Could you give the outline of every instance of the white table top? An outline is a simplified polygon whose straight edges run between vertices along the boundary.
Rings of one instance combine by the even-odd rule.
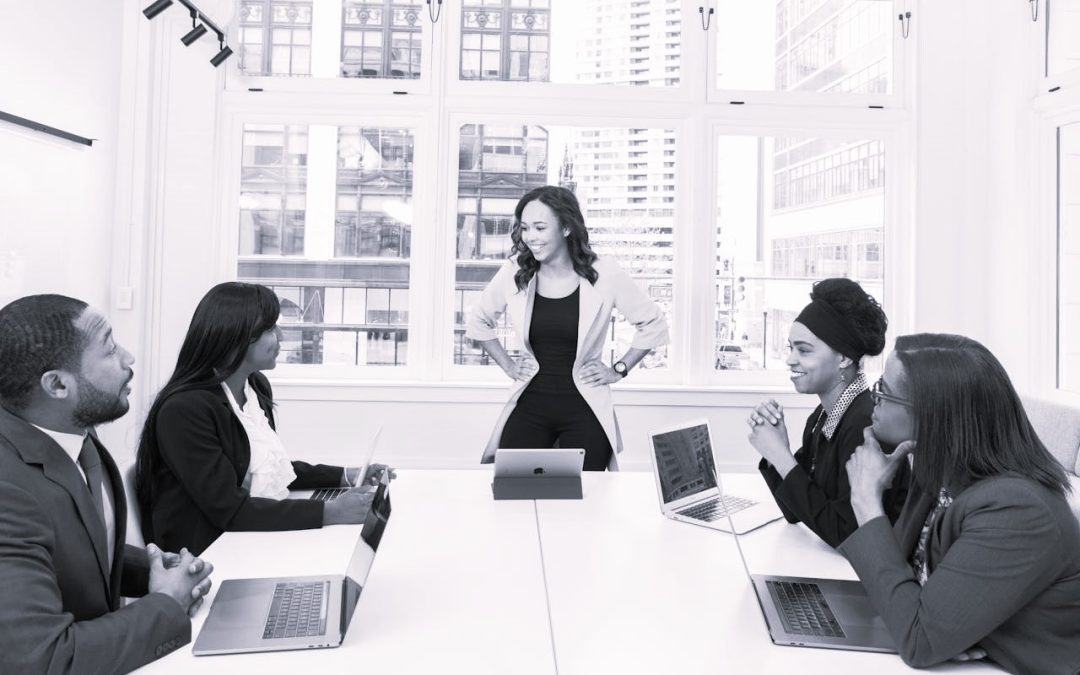
[[[790,673],[809,674],[870,673],[877,675],[912,672],[897,655],[772,645],[755,595],[738,556],[733,537],[728,533],[669,520],[661,515],[652,473],[625,472],[617,474],[585,474],[582,501],[539,501],[540,529],[559,675],[590,675],[596,673]],[[846,559],[803,527],[778,521],[740,537],[750,572],[857,579]],[[724,475],[725,491],[742,496],[772,499],[757,474]],[[934,672],[1001,672],[988,665],[957,664],[937,667]]]
[[[403,470],[392,486],[393,514],[342,648],[194,658],[189,644],[139,672],[302,673],[306,669],[349,666],[356,672],[411,673],[467,673],[591,675],[602,673],[829,673],[911,673],[897,655],[773,646],[731,534],[668,520],[660,514],[653,475],[647,472],[585,474],[583,500],[493,501],[490,470],[443,471]],[[337,526],[318,530],[271,533],[226,533],[203,555],[215,565],[214,579],[343,573],[360,526]],[[740,537],[751,572],[855,579],[846,560],[803,527],[779,521]],[[726,491],[771,500],[756,473],[724,476]],[[985,664],[954,664],[936,667],[936,672],[1001,672]],[[193,637],[198,634],[207,613],[205,606],[193,622]]]
[[[139,671],[153,673],[302,673],[306,670],[350,666],[349,672],[394,673],[555,673],[533,501],[496,502],[491,498],[490,471],[401,471],[391,487],[393,512],[342,648],[237,655],[194,657],[190,644]],[[214,579],[292,575],[343,574],[360,526],[337,526],[315,530],[268,533],[225,533],[202,556],[215,564]],[[210,599],[193,622],[193,642],[206,616]]]

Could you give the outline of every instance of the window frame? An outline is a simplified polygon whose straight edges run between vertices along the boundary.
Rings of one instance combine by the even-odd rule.
[[[708,30],[707,61],[707,98],[710,103],[733,105],[761,104],[796,107],[809,106],[827,106],[833,108],[864,108],[879,107],[893,109],[903,108],[907,105],[908,91],[913,88],[909,81],[909,74],[915,72],[914,54],[916,50],[906,46],[915,40],[914,27],[908,38],[903,38],[900,21],[895,16],[911,10],[917,0],[892,0],[893,8],[892,53],[893,69],[891,94],[861,94],[805,92],[780,92],[773,90],[728,89],[719,87],[717,80],[717,45],[719,30]],[[719,16],[713,13],[712,20],[717,21]]]
[[[412,228],[409,288],[410,292],[409,355],[405,366],[278,365],[275,380],[303,386],[366,386],[376,382],[391,382],[406,386],[506,386],[506,378],[497,367],[453,365],[455,239],[458,195],[458,128],[468,123],[635,128],[664,127],[676,130],[674,257],[671,360],[663,371],[639,370],[618,389],[789,392],[791,386],[784,371],[715,371],[713,360],[713,294],[715,270],[716,140],[721,135],[833,135],[855,139],[879,138],[886,143],[885,283],[891,337],[910,330],[914,313],[913,161],[914,129],[909,90],[895,86],[900,107],[871,110],[852,104],[809,105],[805,100],[735,105],[708,99],[706,87],[687,86],[695,72],[698,83],[708,72],[700,56],[708,47],[706,37],[696,31],[696,4],[682,2],[683,50],[680,96],[662,88],[491,82],[458,82],[458,38],[447,39],[441,26],[455,27],[461,16],[457,2],[444,4],[444,15],[433,32],[427,25],[422,79],[409,81],[258,77],[229,74],[220,101],[218,154],[223,178],[217,231],[221,279],[236,279],[242,133],[244,123],[307,125],[411,127],[414,131],[414,186],[431,186],[429,193],[413,192],[414,223],[429,223]],[[398,85],[415,84],[408,97],[391,93]]]

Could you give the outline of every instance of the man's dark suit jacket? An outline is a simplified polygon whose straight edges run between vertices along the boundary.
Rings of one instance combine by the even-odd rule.
[[[123,485],[113,459],[100,443],[96,444],[114,495],[116,545],[112,568],[107,567],[106,532],[75,462],[48,435],[0,407],[0,590],[0,673],[92,674],[129,672],[191,641],[190,620],[176,601],[161,593],[147,594],[149,568],[145,550],[125,545],[127,516]],[[121,609],[121,596],[140,598]]]
[[[278,500],[252,497],[242,485],[250,463],[250,446],[246,432],[234,413],[220,384],[176,392],[162,404],[153,423],[153,443],[142,449],[159,453],[161,460],[153,477],[151,513],[143,515],[144,538],[166,550],[177,551],[184,546],[198,556],[225,531],[270,531],[310,529],[322,527],[324,503],[316,500]],[[297,478],[289,489],[308,489],[340,485],[343,468],[292,462]],[[259,403],[273,428],[272,393],[268,380],[260,373],[254,373],[249,381],[261,396]]]
[[[1028,478],[1007,475],[981,480],[959,493],[935,523],[928,539],[927,556],[930,575],[924,588],[918,584],[908,561],[935,498],[913,484],[909,499],[893,529],[882,516],[864,524],[840,546],[840,551],[848,558],[893,637],[905,662],[920,668],[945,661],[978,644],[990,658],[1010,672],[1025,675],[1074,675],[1080,671],[1080,526],[1063,496]]]

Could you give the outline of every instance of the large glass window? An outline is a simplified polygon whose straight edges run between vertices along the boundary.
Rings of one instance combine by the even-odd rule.
[[[421,74],[421,59],[423,47],[423,4],[414,0],[322,0],[318,1],[241,0],[238,26],[238,68],[245,75],[401,79],[418,79]],[[313,43],[317,47],[338,44],[340,50],[313,49]]]
[[[1063,73],[1080,67],[1080,15],[1080,0],[1047,0],[1047,38],[1046,75],[1051,76]]]
[[[762,0],[753,2],[720,2],[713,23],[717,31],[716,44],[717,87],[721,89],[746,90],[888,94],[892,91],[893,59],[892,38],[896,17],[892,0]]]
[[[259,75],[293,76],[310,74],[312,31],[312,1],[284,2],[276,0],[245,0],[240,3],[239,18],[239,33],[238,68],[246,74]]]
[[[794,319],[808,301],[813,281],[830,277],[851,277],[884,306],[883,269],[884,218],[884,144],[877,140],[851,140],[831,138],[722,136],[718,142],[716,309],[714,367],[719,370],[785,369],[788,331]]]
[[[1062,389],[1080,393],[1080,122],[1060,127],[1058,134],[1058,159],[1059,163],[1058,194],[1058,234],[1059,238],[1058,297],[1058,369],[1057,386]]]
[[[460,28],[460,79],[627,85],[664,87],[679,85],[681,49],[681,2],[677,0],[464,0]]]
[[[273,287],[281,302],[282,350],[278,361],[287,363],[404,366],[408,353],[409,299],[414,150],[413,131],[403,128],[259,125],[245,125],[241,190],[238,278]],[[281,204],[275,212],[263,206]]]
[[[479,346],[464,339],[464,320],[468,307],[510,254],[514,207],[523,194],[542,185],[560,185],[575,192],[585,216],[591,246],[598,255],[613,257],[659,304],[670,320],[674,263],[675,191],[675,131],[661,128],[570,127],[468,124],[460,126],[459,145],[456,288],[454,363],[461,365],[489,363]],[[634,329],[620,316],[613,316],[605,356],[617,360],[630,345]],[[669,348],[657,349],[641,363],[646,368],[666,367]],[[521,350],[521,339],[504,324],[499,335],[511,353]]]

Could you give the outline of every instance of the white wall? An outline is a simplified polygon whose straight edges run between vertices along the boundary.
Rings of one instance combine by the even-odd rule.
[[[113,209],[118,138],[118,110],[121,75],[121,4],[116,2],[86,2],[82,0],[62,0],[47,3],[13,2],[4,4],[5,25],[0,50],[0,110],[96,140],[90,148],[0,121],[0,287],[0,306],[27,293],[57,292],[78,297],[106,309],[112,256]]]

